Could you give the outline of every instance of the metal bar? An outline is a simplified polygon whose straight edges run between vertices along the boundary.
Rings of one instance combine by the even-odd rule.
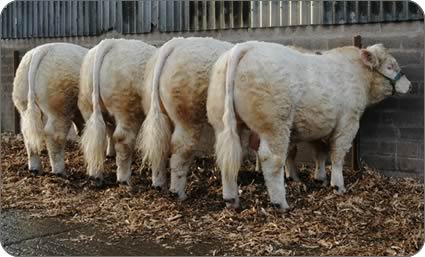
[[[187,1],[183,2],[184,4],[184,26],[183,26],[185,31],[189,31],[190,29],[190,6],[189,2],[185,2]]]

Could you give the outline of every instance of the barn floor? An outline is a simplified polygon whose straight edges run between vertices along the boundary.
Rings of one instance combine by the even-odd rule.
[[[254,172],[252,164],[246,163],[240,173],[242,211],[225,210],[221,195],[221,186],[219,173],[209,158],[197,159],[189,178],[188,199],[183,202],[176,202],[165,193],[159,193],[150,187],[150,176],[137,160],[133,165],[133,174],[130,186],[115,185],[114,160],[107,160],[106,185],[98,189],[85,176],[84,161],[76,143],[67,143],[66,164],[69,173],[66,178],[53,176],[47,173],[35,176],[28,173],[26,155],[22,138],[2,133],[1,139],[2,153],[1,167],[2,173],[1,203],[2,207],[2,223],[14,213],[24,213],[34,223],[52,219],[64,226],[88,226],[96,233],[95,239],[82,233],[68,238],[93,248],[93,253],[100,247],[99,240],[108,245],[140,242],[140,247],[156,245],[162,249],[169,249],[160,253],[181,255],[187,253],[217,255],[413,255],[422,247],[424,232],[424,195],[423,182],[417,179],[384,177],[369,169],[363,172],[344,170],[347,194],[337,195],[328,187],[324,187],[314,182],[309,167],[300,166],[302,183],[287,182],[287,198],[292,210],[282,215],[270,208],[262,175]],[[120,249],[120,255],[133,255],[132,247]],[[49,171],[48,158],[45,151],[42,156],[44,168]],[[159,253],[152,250],[148,255]]]

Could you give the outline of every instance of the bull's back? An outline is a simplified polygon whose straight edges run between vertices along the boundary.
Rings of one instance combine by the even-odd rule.
[[[44,112],[56,112],[61,113],[70,108],[75,109],[78,97],[80,68],[84,57],[88,50],[77,45],[62,43],[53,43],[40,46],[47,49],[47,53],[41,61],[36,72],[34,89],[37,103]],[[28,94],[28,74],[31,60],[33,55],[39,47],[38,47],[25,54],[19,66],[14,83],[14,98],[20,99],[21,104],[16,105],[26,105]]]
[[[188,124],[207,123],[206,110],[206,104],[210,73],[214,64],[221,55],[232,47],[230,43],[208,38],[190,38],[185,40],[181,44],[177,46],[167,60],[162,71],[160,81],[160,92],[162,101],[172,120],[176,120]]]
[[[156,51],[156,48],[137,40],[118,40],[113,48],[105,55],[100,71],[100,90],[101,98],[106,108],[110,112],[124,112],[126,113],[137,112],[139,115],[142,110],[141,101],[145,76],[145,68],[148,61]]]

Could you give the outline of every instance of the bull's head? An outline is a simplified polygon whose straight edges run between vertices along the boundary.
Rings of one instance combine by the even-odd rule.
[[[366,65],[387,79],[389,83],[384,83],[384,86],[392,86],[392,94],[399,93],[403,94],[408,92],[411,87],[411,83],[402,72],[397,62],[393,56],[391,56],[382,44],[376,44],[371,46],[370,46],[365,49],[361,49],[361,58],[365,65]]]

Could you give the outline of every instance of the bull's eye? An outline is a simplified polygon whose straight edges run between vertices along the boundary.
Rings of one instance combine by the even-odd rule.
[[[390,70],[394,69],[394,64],[389,64],[388,66],[387,64],[387,69]]]

